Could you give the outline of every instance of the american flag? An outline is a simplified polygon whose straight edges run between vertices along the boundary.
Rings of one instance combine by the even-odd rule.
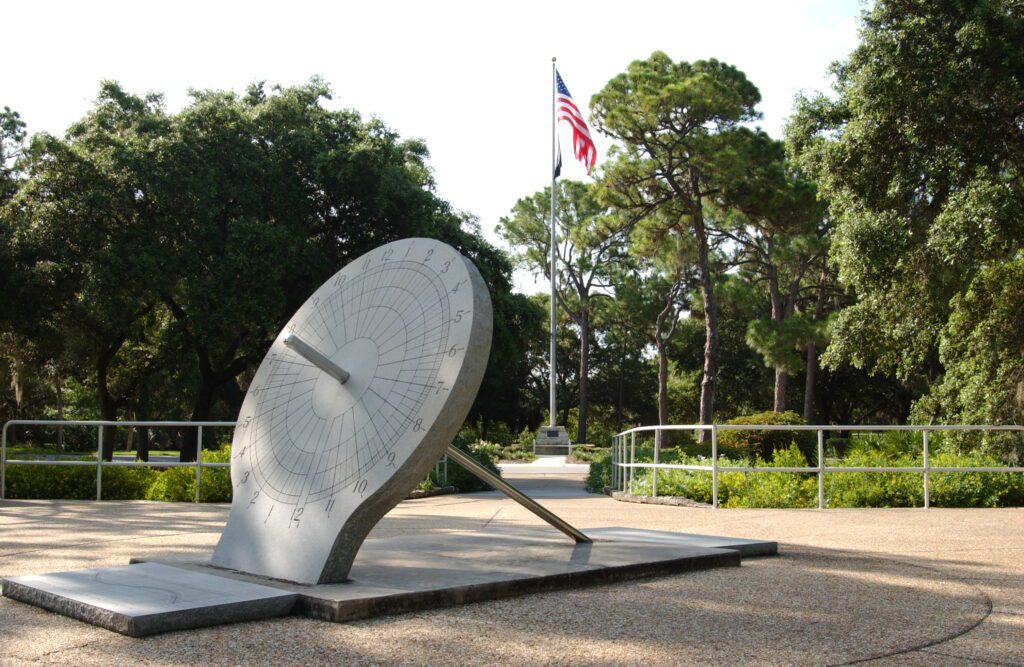
[[[556,118],[560,121],[565,121],[572,127],[574,152],[578,160],[586,166],[588,175],[593,171],[596,161],[596,148],[582,113],[574,102],[562,78],[556,71]]]

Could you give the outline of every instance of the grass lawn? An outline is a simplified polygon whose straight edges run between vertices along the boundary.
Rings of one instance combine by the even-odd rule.
[[[52,457],[72,459],[96,459],[96,451],[70,451],[58,452],[55,446],[42,446],[23,444],[9,444],[6,449],[6,460],[28,460],[43,459],[47,457]],[[179,456],[179,450],[150,450],[150,456]],[[115,450],[114,455],[124,455],[134,453],[129,451]]]

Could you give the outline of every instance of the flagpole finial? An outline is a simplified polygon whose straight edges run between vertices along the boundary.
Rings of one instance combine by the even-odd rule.
[[[556,57],[553,56],[551,60],[552,60],[553,63],[556,62]]]

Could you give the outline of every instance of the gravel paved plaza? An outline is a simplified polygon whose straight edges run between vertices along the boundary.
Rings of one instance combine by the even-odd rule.
[[[512,482],[578,527],[620,526],[778,540],[780,556],[744,560],[742,566],[341,624],[288,618],[131,639],[7,599],[0,599],[0,664],[374,664],[468,665],[473,664],[766,664],[1024,665],[1024,509],[836,510],[727,510],[620,503],[601,495],[585,494],[579,475],[536,475],[520,477],[507,473]],[[133,556],[183,556],[210,553],[226,519],[228,506],[140,502],[7,501],[0,501],[0,577],[125,564]],[[536,517],[496,492],[435,497],[403,502],[376,527],[371,537],[464,529],[500,531],[508,525],[542,525]]]

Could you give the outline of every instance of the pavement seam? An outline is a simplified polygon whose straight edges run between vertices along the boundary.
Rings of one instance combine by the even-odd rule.
[[[487,528],[488,525],[499,515],[501,511],[501,507],[483,524],[482,528]]]

